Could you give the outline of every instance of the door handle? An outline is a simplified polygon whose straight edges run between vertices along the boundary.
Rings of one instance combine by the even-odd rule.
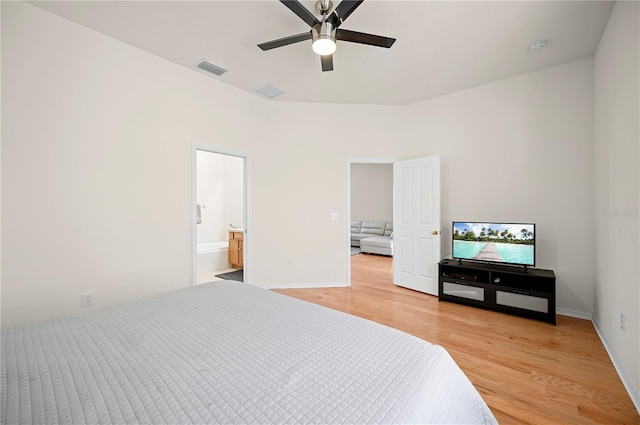
[[[438,235],[439,231],[438,233],[438,230],[434,230],[433,232],[432,230],[432,235]]]

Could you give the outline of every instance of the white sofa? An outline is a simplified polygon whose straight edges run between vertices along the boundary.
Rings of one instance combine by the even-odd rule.
[[[393,222],[359,221],[351,220],[351,246],[361,247],[361,252],[393,256]]]

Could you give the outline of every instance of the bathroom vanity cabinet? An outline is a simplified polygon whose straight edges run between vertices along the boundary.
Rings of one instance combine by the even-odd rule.
[[[229,231],[228,261],[232,266],[234,268],[243,268],[243,239],[244,233],[241,231]]]

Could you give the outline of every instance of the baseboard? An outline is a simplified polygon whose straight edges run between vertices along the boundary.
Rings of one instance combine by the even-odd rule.
[[[575,311],[575,310],[560,308],[556,308],[556,314],[582,319],[588,320],[592,320],[593,316],[593,314],[589,312]]]
[[[271,284],[265,285],[266,289],[305,289],[314,288],[337,287],[346,287],[351,285],[345,282],[312,282],[310,283],[292,283],[286,284],[279,283],[275,284]]]
[[[592,320],[593,325],[609,356],[622,382],[639,414],[640,414],[640,391],[635,386],[633,382],[614,356],[600,330],[596,320]]]

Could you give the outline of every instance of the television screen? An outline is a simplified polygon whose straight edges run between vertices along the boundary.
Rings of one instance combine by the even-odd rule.
[[[535,266],[535,223],[498,223],[476,222],[453,222],[452,255],[454,259],[483,261],[530,266]]]

